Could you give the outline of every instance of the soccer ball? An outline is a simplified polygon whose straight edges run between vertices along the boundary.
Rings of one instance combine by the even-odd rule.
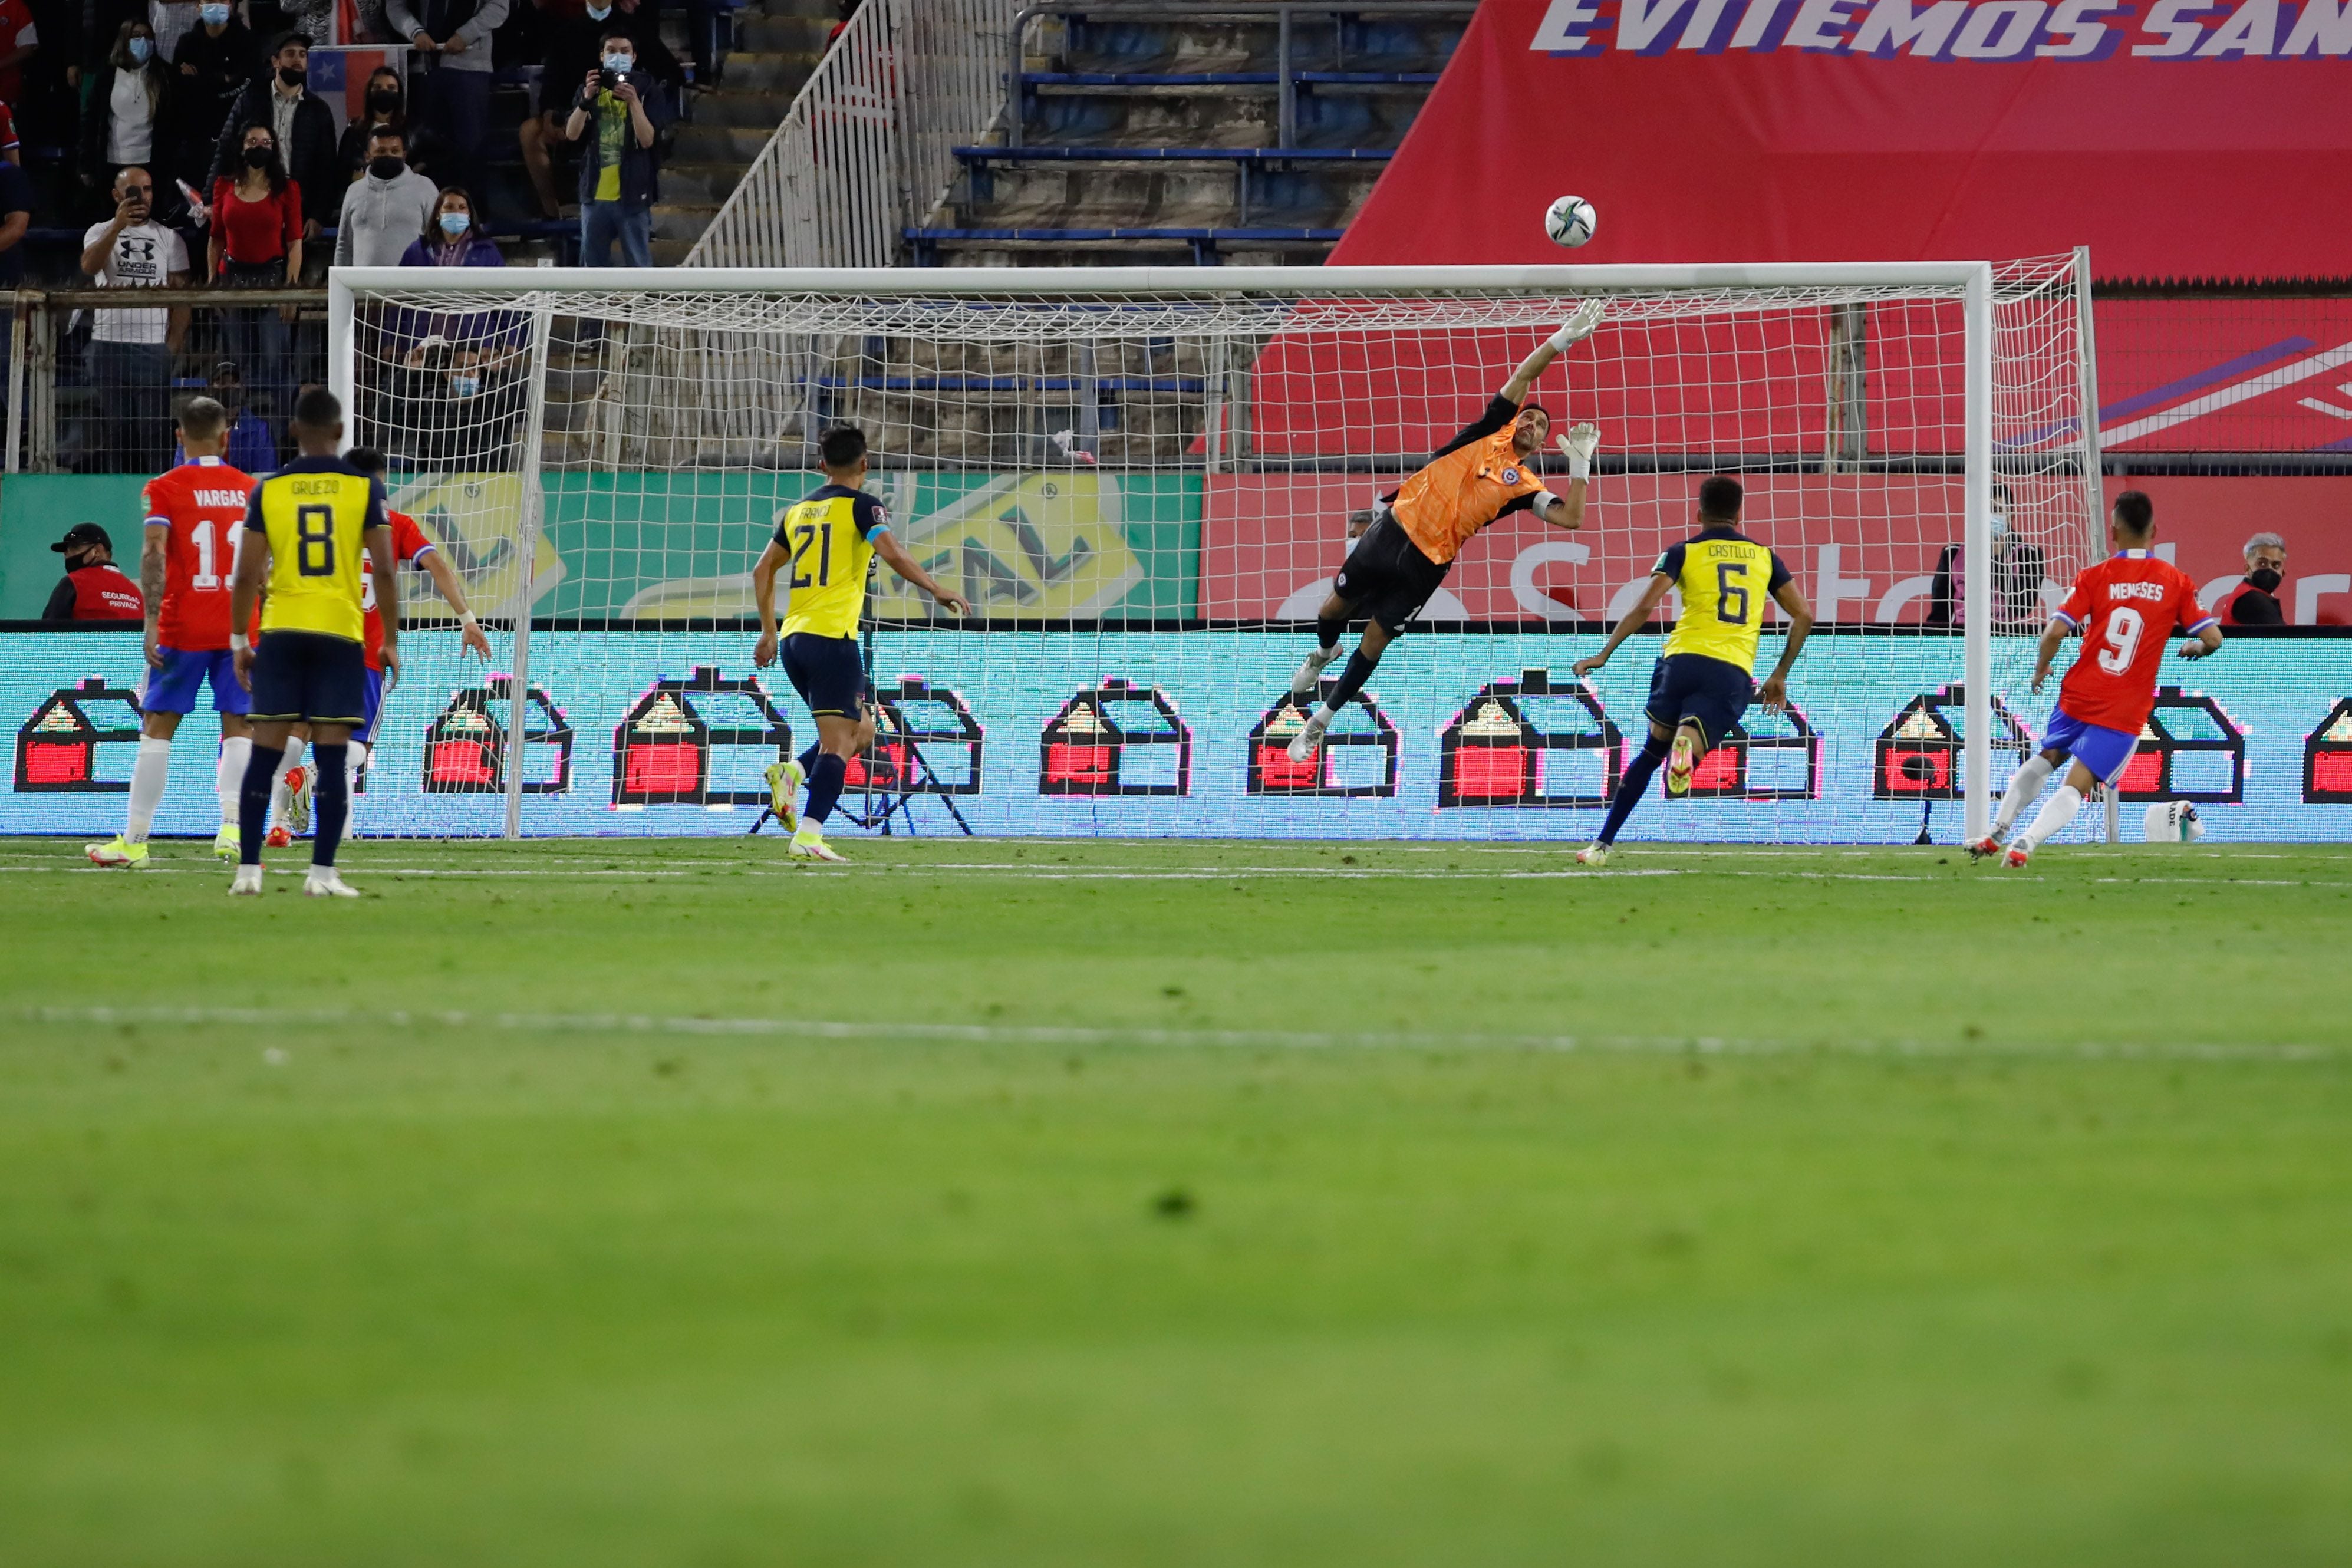
[[[2183,801],[2152,803],[2147,807],[2144,819],[2146,840],[2150,843],[2180,843],[2192,842],[2201,837],[2203,830],[2201,820],[2193,804]]]
[[[1551,204],[1545,216],[1545,230],[1554,244],[1566,247],[1580,247],[1593,237],[1597,226],[1597,213],[1590,202],[1577,195],[1563,195]]]

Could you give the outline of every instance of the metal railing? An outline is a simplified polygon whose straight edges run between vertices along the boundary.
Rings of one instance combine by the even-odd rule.
[[[1399,0],[1388,5],[1318,5],[1307,0],[1242,0],[1238,3],[1184,6],[1059,3],[1026,5],[1013,22],[1006,81],[1011,108],[1007,115],[1007,146],[1023,146],[1022,88],[1026,57],[1024,40],[1030,22],[1041,16],[1081,16],[1087,19],[1192,23],[1213,19],[1256,20],[1272,17],[1277,26],[1275,84],[1278,93],[1278,148],[1297,146],[1297,103],[1299,82],[1294,18],[1300,14],[1330,17],[1333,23],[1331,72],[1344,71],[1346,22],[1368,16],[1397,16],[1434,19],[1472,16],[1477,7],[1475,0]]]
[[[796,97],[789,111],[687,258],[690,266],[887,266],[897,259],[900,229],[926,216],[949,191],[959,172],[950,148],[983,135],[1004,108],[995,41],[1009,31],[1018,10],[1015,0],[867,0]]]

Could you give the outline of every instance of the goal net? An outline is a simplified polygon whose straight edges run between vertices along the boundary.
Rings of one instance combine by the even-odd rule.
[[[390,455],[393,495],[457,569],[497,649],[488,667],[467,656],[424,574],[403,573],[407,677],[389,701],[355,823],[369,835],[743,833],[759,816],[766,766],[814,741],[813,720],[776,668],[756,668],[752,567],[787,506],[817,486],[816,438],[836,422],[862,426],[898,540],[976,608],[959,622],[878,566],[862,638],[878,707],[877,746],[852,769],[848,813],[897,832],[1587,839],[1643,731],[1648,680],[1675,602],[1587,682],[1570,672],[1639,595],[1662,548],[1690,534],[1699,481],[1729,473],[1747,487],[1745,529],[1784,559],[1821,621],[1794,670],[1785,716],[1755,709],[1701,765],[1689,799],[1646,803],[1627,830],[1634,839],[1885,843],[1960,837],[2045,726],[2055,690],[2029,691],[2034,637],[2101,529],[2081,263],[1673,268],[733,271],[336,270],[330,373],[352,412],[352,438]],[[1477,536],[1309,765],[1286,755],[1303,714],[1286,696],[1329,581],[1371,508],[1485,407],[1524,355],[1589,297],[1609,314],[1535,385],[1558,430],[1590,419],[1602,437],[1581,531],[1513,512]],[[1779,611],[1761,603],[1760,678],[1783,644]],[[1564,490],[1564,458],[1550,450],[1530,460]]]

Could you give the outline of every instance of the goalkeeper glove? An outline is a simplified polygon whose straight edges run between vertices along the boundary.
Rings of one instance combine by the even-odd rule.
[[[1563,351],[1570,345],[1586,338],[1596,329],[1605,313],[1605,305],[1601,300],[1590,300],[1580,305],[1568,321],[1549,340],[1549,346],[1556,352]]]
[[[1596,425],[1588,422],[1577,425],[1556,438],[1556,444],[1568,461],[1571,479],[1589,479],[1591,463],[1600,443],[1600,433]]]

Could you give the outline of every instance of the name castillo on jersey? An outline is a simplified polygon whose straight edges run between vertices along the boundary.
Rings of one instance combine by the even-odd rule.
[[[1768,547],[1729,529],[1706,531],[1665,550],[1653,567],[1654,574],[1672,578],[1682,596],[1683,610],[1664,647],[1663,655],[1695,654],[1729,663],[1752,675],[1768,598],[1792,576],[1783,561]]]

